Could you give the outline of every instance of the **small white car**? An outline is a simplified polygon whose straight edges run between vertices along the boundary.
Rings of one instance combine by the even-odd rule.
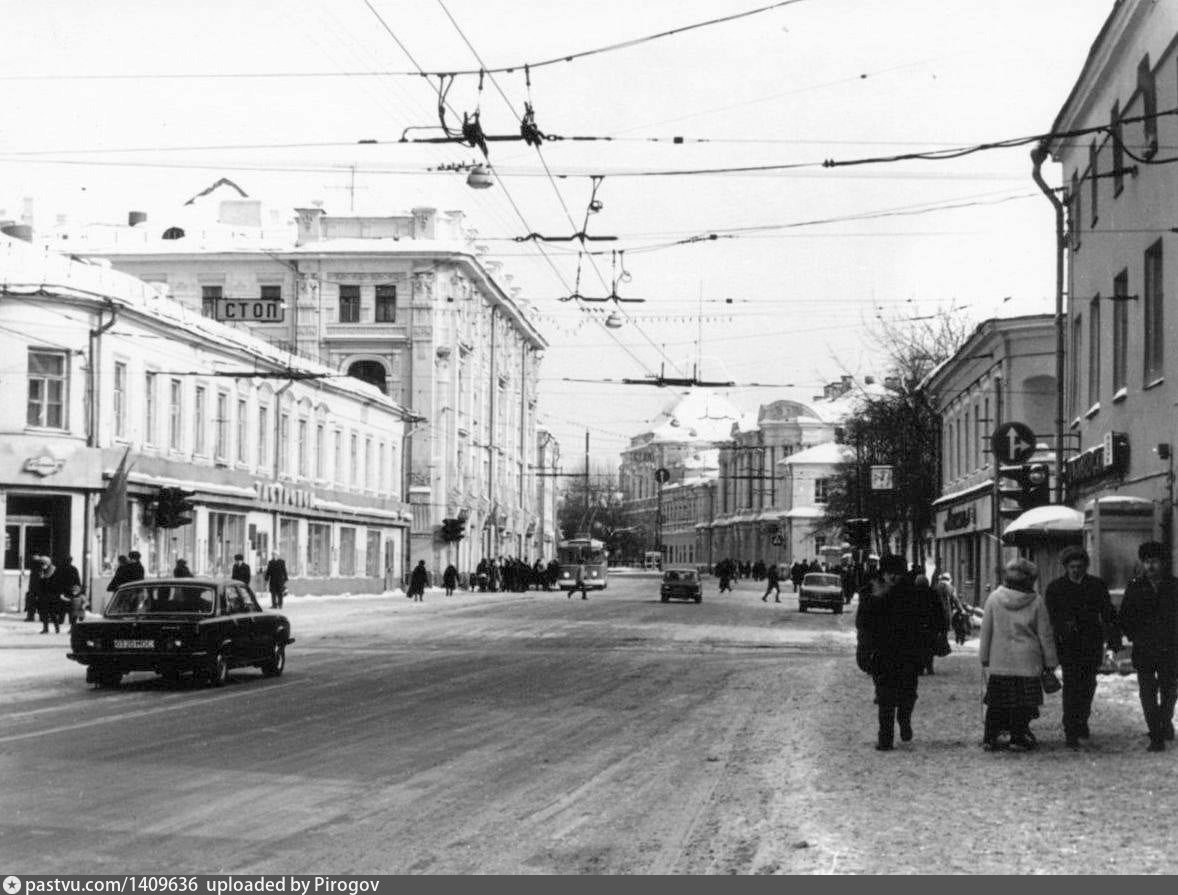
[[[841,577],[839,574],[814,572],[805,575],[799,589],[799,611],[804,612],[813,606],[831,609],[834,614],[842,614],[844,607],[844,600]]]

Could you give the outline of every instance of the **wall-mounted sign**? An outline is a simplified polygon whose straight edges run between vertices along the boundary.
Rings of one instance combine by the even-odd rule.
[[[272,484],[254,483],[255,491],[260,502],[298,508],[312,509],[315,505],[315,497],[311,492],[300,489],[287,488],[280,484]]]
[[[215,303],[214,316],[217,321],[237,322],[241,321],[275,323],[284,322],[284,305],[282,299],[246,299],[216,298]]]
[[[1012,421],[1002,424],[995,428],[991,436],[991,450],[1000,462],[1008,464],[1021,463],[1032,455],[1036,449],[1036,436],[1025,423]]]
[[[46,477],[54,474],[60,471],[64,465],[65,460],[60,460],[49,455],[40,455],[42,456],[27,458],[23,465],[23,470],[27,472],[33,473],[41,477]]]
[[[1066,482],[1070,485],[1074,485],[1100,478],[1106,475],[1123,474],[1128,468],[1130,448],[1128,437],[1125,433],[1109,432],[1100,444],[1064,461],[1064,473]]]
[[[943,524],[943,528],[945,532],[957,531],[971,527],[976,524],[976,515],[975,508],[973,505],[959,509],[951,510],[946,513]]]
[[[890,465],[871,465],[870,478],[871,490],[876,491],[885,491],[894,489],[894,467]]]

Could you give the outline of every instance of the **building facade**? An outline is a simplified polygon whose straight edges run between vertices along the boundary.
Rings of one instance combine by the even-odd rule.
[[[1174,208],[1178,205],[1178,170],[1171,163],[1178,140],[1178,118],[1168,112],[1178,107],[1178,7],[1173,3],[1126,0],[1116,3],[1091,48],[1083,68],[1051,129],[1054,134],[1077,129],[1102,128],[1081,138],[1050,138],[1043,146],[1062,167],[1067,219],[1065,258],[1068,277],[1066,320],[1066,425],[1076,451],[1063,464],[1068,504],[1090,515],[1097,501],[1116,497],[1114,504],[1146,510],[1154,534],[1173,544],[1173,448],[1178,442],[1174,410],[1178,397],[1175,345],[1178,341],[1178,310],[1169,309],[1169,297],[1178,294]],[[1133,569],[1139,533],[1116,544],[1089,543],[1099,554],[1100,571],[1114,587],[1122,587]]]
[[[410,553],[438,574],[449,561],[470,572],[482,556],[508,555],[532,559],[541,553],[537,483],[533,471],[537,457],[536,412],[538,367],[546,343],[528,317],[529,308],[496,263],[482,259],[459,213],[418,207],[408,214],[379,217],[331,216],[316,206],[279,214],[240,194],[224,198],[226,186],[201,199],[203,212],[170,210],[162,221],[138,219],[133,226],[92,228],[71,236],[71,250],[107,259],[117,268],[162,285],[183,305],[222,318],[298,355],[309,356],[369,383],[420,415],[404,447],[405,493],[413,509]],[[455,544],[440,538],[443,518],[464,519],[466,536]]]
[[[403,572],[411,514],[402,489],[402,462],[408,410],[375,388],[316,363],[289,356],[250,335],[205,318],[129,276],[54,254],[11,239],[0,243],[5,298],[0,304],[0,350],[9,361],[0,395],[0,516],[6,529],[2,606],[15,609],[25,591],[33,555],[71,556],[83,574],[94,608],[101,608],[117,556],[138,549],[149,575],[169,574],[176,560],[184,557],[195,574],[225,575],[240,552],[259,574],[272,552],[287,562],[291,592],[379,592],[397,584]],[[116,523],[99,525],[94,508],[125,456],[128,468],[126,509]],[[161,488],[184,488],[194,506],[189,524],[160,529],[155,515]]]
[[[935,502],[934,555],[940,567],[951,574],[960,597],[978,606],[1001,579],[1001,564],[1018,552],[1001,546],[1000,536],[1010,515],[1004,520],[995,482],[1001,481],[990,445],[991,434],[1003,423],[1022,422],[1035,434],[1037,445],[1028,462],[1044,462],[1054,471],[1053,435],[1056,397],[1054,324],[1052,315],[1033,315],[986,321],[980,324],[956,353],[933,371],[923,384],[941,418],[941,495]]]
[[[822,524],[826,513],[827,496],[841,465],[854,459],[854,449],[845,445],[829,441],[795,452],[778,462],[783,474],[783,488],[788,508],[782,515],[783,551],[775,561],[789,566],[798,561],[837,564],[841,555],[831,558],[827,553],[828,547],[840,547],[842,537],[832,537]]]

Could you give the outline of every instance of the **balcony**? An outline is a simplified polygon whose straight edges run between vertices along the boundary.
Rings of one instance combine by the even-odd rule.
[[[326,340],[337,342],[355,340],[384,340],[393,339],[408,340],[408,330],[405,322],[389,323],[378,323],[370,321],[353,323],[342,323],[334,322],[326,324],[324,336]]]

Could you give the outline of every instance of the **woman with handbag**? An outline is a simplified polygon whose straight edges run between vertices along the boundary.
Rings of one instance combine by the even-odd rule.
[[[983,746],[987,752],[1007,748],[1027,751],[1036,749],[1037,743],[1029,728],[1030,721],[1038,717],[1046,683],[1049,693],[1060,689],[1053,670],[1058,663],[1054,636],[1045,601],[1034,589],[1039,569],[1027,559],[1016,559],[1007,563],[1004,569],[1004,584],[990,594],[985,604],[979,649],[981,665],[988,676],[984,701],[986,705]],[[999,735],[1004,731],[1010,734],[1009,747],[999,742]]]

